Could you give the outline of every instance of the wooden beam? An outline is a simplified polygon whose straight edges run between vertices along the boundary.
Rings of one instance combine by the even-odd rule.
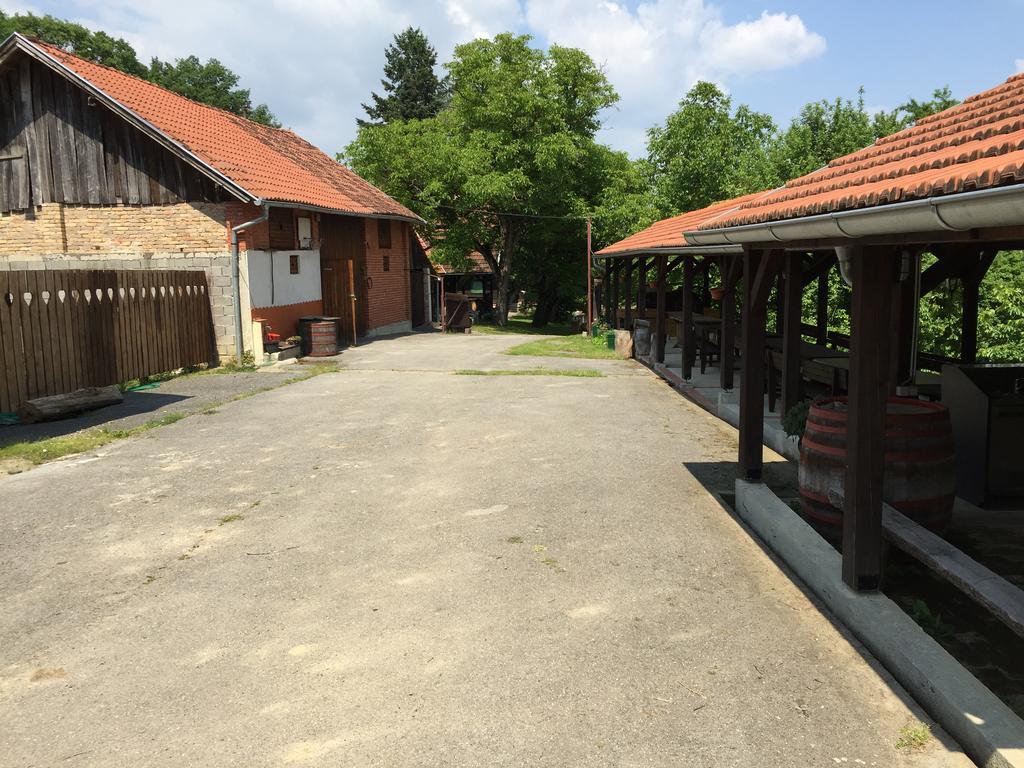
[[[736,310],[735,288],[738,278],[742,273],[743,257],[739,255],[723,255],[721,268],[724,279],[722,286],[724,291],[722,301],[721,326],[719,338],[720,386],[724,391],[731,391],[734,386]]]
[[[979,256],[977,262],[965,276],[963,282],[963,298],[961,336],[961,359],[963,363],[973,364],[977,362],[978,307],[980,298],[980,284],[991,265],[997,252],[993,249],[982,252]]]
[[[889,372],[890,312],[895,253],[891,247],[857,247],[853,248],[851,267],[853,286],[851,306],[851,349],[847,427],[847,460],[844,497],[842,576],[845,583],[855,591],[876,591],[880,586],[882,562],[882,500],[885,454],[885,421],[890,378]]]
[[[612,269],[611,276],[612,281],[610,295],[611,308],[609,314],[608,320],[612,329],[619,329],[618,315],[620,303],[620,294],[622,271],[622,263],[616,260]]]
[[[785,257],[783,300],[783,368],[781,408],[780,413],[784,415],[801,400],[801,373],[802,285],[802,259],[800,253],[787,253]]]
[[[722,287],[727,291],[733,291],[743,275],[743,258],[739,253],[734,255],[723,255],[723,283]]]
[[[743,282],[744,294],[742,324],[743,331],[742,348],[742,376],[740,393],[739,476],[742,480],[761,481],[763,466],[762,446],[764,425],[765,339],[766,305],[769,292],[763,287],[771,282],[765,278],[767,261],[772,258],[772,252],[761,252],[745,246],[743,256]]]
[[[908,278],[893,285],[893,304],[891,310],[893,317],[891,325],[892,332],[891,361],[893,376],[891,394],[895,394],[898,386],[913,385],[916,377],[914,354],[916,341],[917,307],[916,285],[917,277],[912,271]],[[914,264],[918,265],[915,257]]]
[[[828,311],[829,289],[829,281],[830,269],[818,276],[816,303],[816,327],[815,334],[816,342],[822,345],[826,344],[828,336]]]
[[[634,258],[626,258],[624,293],[623,299],[625,307],[624,312],[624,326],[626,330],[632,331],[633,323],[633,311],[632,306],[634,297],[633,286]]]
[[[684,261],[685,256],[678,256],[669,261],[666,270],[667,274],[670,274],[676,267]]]
[[[937,535],[908,518],[892,507],[885,505],[883,509],[883,532],[885,539],[923,564],[932,571],[988,610],[1020,637],[1024,637],[1024,591],[972,559]]]
[[[758,260],[756,275],[753,280],[751,298],[759,306],[766,306],[776,274],[781,266],[784,258],[784,252],[780,250],[773,250],[769,251],[762,251],[763,256]],[[744,267],[744,278],[746,281],[746,261]]]
[[[656,312],[654,334],[654,359],[656,363],[664,363],[667,331],[666,302],[667,260],[666,255],[658,255],[655,259],[657,271],[656,284]]]
[[[803,285],[805,286],[817,278],[827,274],[837,262],[834,252],[830,251],[825,253],[816,254],[808,266],[804,267],[803,272]]]
[[[693,294],[694,288],[695,266],[693,257],[687,256],[684,261],[682,308],[682,318],[680,326],[680,345],[682,352],[682,376],[685,381],[691,379],[696,350],[695,336],[693,322],[694,300]]]
[[[641,269],[638,281],[638,296],[637,313],[640,318],[645,318],[647,313],[647,288],[649,273],[650,269],[654,266],[655,258],[651,257],[642,259]]]

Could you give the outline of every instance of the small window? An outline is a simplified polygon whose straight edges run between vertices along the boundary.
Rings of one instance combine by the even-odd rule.
[[[311,219],[308,217],[297,217],[297,237],[299,249],[308,249],[312,247],[312,236]]]
[[[298,254],[290,254],[290,261],[289,265],[290,269],[290,274],[295,275],[300,274],[300,259]]]
[[[384,253],[383,258],[383,272],[390,272],[390,256]]]
[[[392,249],[391,226],[391,221],[382,219],[378,221],[378,244],[381,249]]]

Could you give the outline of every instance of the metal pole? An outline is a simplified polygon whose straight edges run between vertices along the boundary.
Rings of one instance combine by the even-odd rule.
[[[593,313],[592,257],[591,248],[591,218],[588,214],[587,219],[586,265],[587,305],[587,335],[591,333],[594,320]]]

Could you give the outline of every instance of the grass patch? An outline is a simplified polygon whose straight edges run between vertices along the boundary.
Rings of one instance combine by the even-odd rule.
[[[68,436],[57,437],[34,441],[13,443],[0,449],[0,459],[20,459],[37,465],[73,454],[95,450],[121,437],[122,430],[114,431],[96,429]]]
[[[512,355],[563,357],[591,359],[617,359],[613,349],[608,349],[605,339],[603,335],[596,338],[578,335],[564,337],[534,340],[517,345],[505,351],[505,354]]]
[[[915,750],[923,748],[927,743],[931,736],[930,726],[920,723],[915,724],[909,724],[901,728],[898,739],[895,745],[896,749],[901,750]]]
[[[243,520],[244,516],[236,513],[223,516],[218,521],[218,525],[221,526],[233,522]]]
[[[571,333],[569,325],[564,323],[550,323],[546,326],[541,328],[533,327],[531,316],[515,316],[509,317],[506,326],[500,326],[492,322],[480,323],[473,326],[473,332],[488,335],[507,335],[511,334],[528,335],[549,335],[566,336]]]
[[[534,368],[530,369],[508,370],[488,370],[466,369],[456,370],[454,375],[473,376],[556,376],[590,378],[599,378],[605,375],[599,371],[588,369],[561,369]]]

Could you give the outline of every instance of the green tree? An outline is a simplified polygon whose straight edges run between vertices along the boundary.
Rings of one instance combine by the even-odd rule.
[[[47,42],[85,59],[117,69],[136,76],[145,77],[147,68],[138,60],[135,50],[128,42],[120,38],[113,38],[103,31],[94,32],[79,24],[60,19],[50,15],[39,16],[29,13],[7,15],[0,10],[0,41],[15,32]]]
[[[600,112],[617,101],[617,95],[599,68],[580,50],[552,46],[547,52],[531,47],[529,37],[501,34],[492,40],[480,39],[457,47],[449,69],[452,88],[451,103],[434,118],[362,126],[356,139],[346,150],[347,159],[357,172],[418,211],[431,222],[438,256],[447,263],[458,264],[472,250],[481,253],[496,275],[497,322],[506,322],[509,298],[524,243],[535,235],[543,216],[581,218],[587,201],[581,198],[579,180],[592,158]]]
[[[446,105],[448,98],[448,78],[440,79],[436,74],[437,54],[422,31],[417,28],[409,27],[394,37],[394,42],[387,47],[385,54],[384,78],[380,81],[386,95],[371,94],[373,105],[362,105],[371,121],[385,123],[397,120],[422,119],[433,117]],[[368,121],[356,120],[362,126]]]
[[[731,100],[716,86],[707,82],[698,82],[681,101],[676,111],[669,115],[664,124],[648,130],[648,161],[660,207],[666,216],[697,209],[717,201],[766,188],[772,181],[766,153],[775,132],[775,125],[769,116],[740,105],[733,114]]]
[[[831,102],[825,100],[806,104],[787,129],[778,136],[770,151],[770,161],[776,178],[782,181],[798,177],[825,166],[832,160],[868,146],[877,138],[876,127],[885,131],[889,126],[883,117],[874,123],[864,108],[864,91],[860,88],[856,102],[837,98]]]
[[[219,60],[212,58],[203,63],[195,55],[175,60],[172,64],[153,57],[147,74],[149,80],[167,89],[199,102],[213,106],[273,127],[281,126],[265,104],[252,105],[249,89],[238,88],[239,76],[222,64]]]
[[[924,117],[931,115],[957,105],[961,102],[954,98],[948,85],[934,89],[931,100],[920,102],[912,98],[898,107],[897,111],[905,114],[909,123],[918,121]]]
[[[79,24],[56,18],[50,15],[40,16],[29,13],[9,15],[0,10],[0,41],[15,32],[49,43],[82,58],[117,69],[128,74],[149,80],[165,88],[197,101],[226,110],[263,124],[281,127],[266,104],[252,105],[249,90],[238,88],[239,77],[214,58],[203,64],[194,55],[177,60],[172,64],[154,58],[148,68],[140,62],[134,49],[128,42],[120,38],[114,38],[102,31],[94,32]]]

